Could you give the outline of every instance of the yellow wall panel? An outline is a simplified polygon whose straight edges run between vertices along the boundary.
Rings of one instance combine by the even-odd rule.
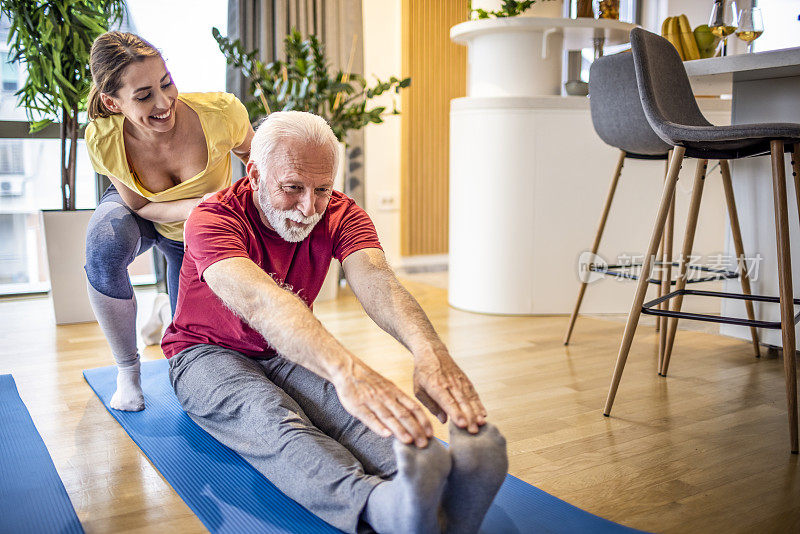
[[[466,48],[451,42],[449,32],[452,26],[468,19],[467,2],[463,0],[402,0],[402,50],[403,74],[413,79],[410,88],[402,92],[401,221],[401,254],[406,255],[446,254],[448,243],[449,112],[450,99],[466,96]]]

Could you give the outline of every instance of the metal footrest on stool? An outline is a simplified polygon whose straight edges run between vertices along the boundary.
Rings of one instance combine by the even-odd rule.
[[[686,284],[715,281],[737,278],[739,277],[738,272],[689,264],[687,270],[711,273],[710,275],[695,279],[687,277]],[[633,263],[629,264],[620,264],[600,266],[598,265],[590,265],[589,270],[600,273],[607,274],[616,278],[623,278],[633,280],[639,280],[639,275],[629,272],[624,272],[627,270],[635,270],[636,267],[641,268],[642,263]],[[652,284],[660,285],[662,280],[651,278],[647,281]],[[672,286],[677,285],[677,280],[673,279],[668,284]],[[655,267],[664,266],[665,262],[656,262]],[[681,265],[677,262],[672,262],[672,267],[678,267]]]
[[[781,322],[763,321],[721,316],[717,316],[686,312],[682,312],[655,308],[660,304],[679,295],[694,295],[701,296],[773,303],[780,303],[779,297],[774,297],[709,291],[688,290],[684,289],[671,292],[663,296],[643,304],[641,312],[645,314],[683,319],[688,319],[702,321],[770,329],[781,329]],[[800,311],[794,317],[794,324],[800,323]],[[793,299],[794,305],[800,305],[800,299]]]

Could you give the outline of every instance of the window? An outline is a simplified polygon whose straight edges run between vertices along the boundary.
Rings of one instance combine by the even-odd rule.
[[[620,0],[619,16],[619,20],[626,22],[633,22],[638,23],[639,15],[639,8],[640,0]],[[565,0],[565,15],[574,18],[577,16],[577,1],[573,0]],[[599,10],[598,5],[599,2],[595,0],[593,3],[593,10],[596,17]]]
[[[20,87],[25,75],[18,65],[6,63],[8,52],[7,40],[9,23],[0,16],[0,158],[0,295],[49,290],[43,234],[40,221],[40,209],[61,209],[60,174],[60,141],[56,139],[9,138],[8,128],[4,129],[3,121],[27,121],[24,110],[18,107],[14,93]],[[227,2],[216,0],[185,0],[170,2],[159,0],[127,0],[128,14],[120,29],[141,35],[162,51],[179,91],[225,91],[225,60],[211,34],[211,28],[216,25],[224,35],[227,30]],[[94,208],[96,204],[96,181],[83,140],[78,146],[76,190],[78,208]],[[131,267],[133,282],[153,282],[152,263],[145,258]]]
[[[45,291],[48,287],[46,256],[40,218],[40,209],[61,209],[60,174],[60,141],[56,139],[29,139],[0,139],[0,294]],[[95,194],[95,177],[82,139],[78,147],[76,186],[76,203],[78,208],[92,208],[96,205]]]
[[[218,0],[186,0],[166,2],[162,0],[127,0],[131,23],[136,29],[136,33],[146,39],[161,51],[179,91],[186,92],[225,91],[225,81],[226,61],[211,34],[212,27],[217,27],[224,36],[227,32],[227,2]]]
[[[753,48],[755,52],[774,50],[800,46],[800,3],[796,0],[759,0],[757,5],[762,11],[764,27],[764,34],[753,42]]]
[[[0,143],[0,180],[2,180],[4,175],[23,175],[22,144],[20,140],[2,140]],[[2,195],[2,189],[0,187],[0,195]]]
[[[2,91],[13,92],[17,91],[19,88],[19,74],[17,65],[9,62],[8,54],[4,52],[0,52],[0,61],[2,68],[0,73],[0,77],[2,80],[2,85],[1,87]]]
[[[7,42],[10,29],[10,25],[8,19],[7,21],[4,17],[0,17],[0,42],[3,46]]]

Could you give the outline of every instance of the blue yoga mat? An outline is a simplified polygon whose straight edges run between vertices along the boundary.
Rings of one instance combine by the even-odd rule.
[[[63,484],[46,447],[18,393],[13,376],[0,374],[0,533],[37,533],[50,532],[67,534],[84,532]]]
[[[169,382],[167,360],[142,363],[142,382],[147,408],[141,412],[124,412],[108,409],[211,533],[281,533],[312,534],[338,531],[283,494],[261,474],[235,453],[214,439],[191,420],[180,407]],[[512,476],[508,475],[482,526],[481,533],[625,533],[639,532],[587,513]],[[107,408],[116,386],[116,369],[111,366],[84,371],[84,377]]]

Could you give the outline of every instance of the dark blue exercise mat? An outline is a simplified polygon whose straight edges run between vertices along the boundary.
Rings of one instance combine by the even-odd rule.
[[[56,470],[50,455],[27,410],[19,395],[12,375],[0,375],[0,533],[80,533],[84,532],[63,484]]]
[[[169,382],[167,360],[144,362],[141,367],[146,409],[141,412],[124,412],[108,409],[191,509],[212,533],[283,533],[312,534],[338,531],[283,494],[261,474],[235,453],[214,439],[191,420],[180,407]],[[508,475],[483,524],[482,533],[626,533],[636,531],[587,513],[512,476]],[[84,371],[84,376],[106,407],[116,387],[116,368],[111,366]]]

